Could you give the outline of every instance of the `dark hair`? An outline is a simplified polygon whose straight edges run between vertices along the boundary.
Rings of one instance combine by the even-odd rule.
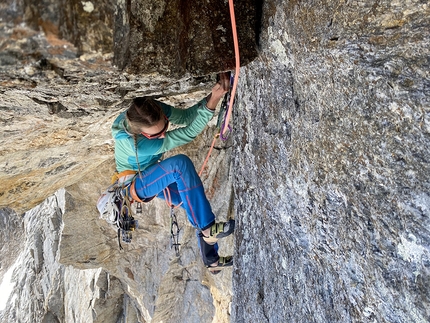
[[[162,110],[160,105],[151,97],[136,97],[133,101],[126,113],[126,117],[131,131],[136,134],[140,133],[139,129],[143,126],[146,127],[150,127],[156,124],[163,118],[164,114]]]

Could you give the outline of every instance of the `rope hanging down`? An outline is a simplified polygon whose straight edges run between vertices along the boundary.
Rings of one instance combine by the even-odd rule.
[[[221,126],[220,132],[214,136],[210,149],[199,173],[199,176],[201,176],[205,168],[215,144],[217,138],[220,137],[223,141],[227,140],[226,132],[232,128],[229,125],[237,86],[240,67],[240,59],[235,17],[233,0],[229,0],[229,6],[235,53],[235,65],[234,80],[230,79],[230,83],[231,87],[229,93],[226,94],[226,98],[229,102],[222,102],[226,107],[224,121]],[[166,188],[163,192],[167,205],[170,207],[170,219],[171,247],[175,247],[176,256],[179,256],[180,243],[179,242],[179,233],[181,229],[179,228],[174,210],[175,208],[179,207],[182,203],[176,206],[172,204],[169,188]],[[221,110],[219,115],[222,115]]]
[[[227,139],[226,134],[227,130],[231,129],[229,123],[231,116],[232,111],[237,87],[240,68],[240,60],[238,40],[237,34],[233,0],[229,0],[229,6],[233,39],[234,44],[235,60],[235,68],[233,84],[231,85],[231,89],[229,93],[227,93],[229,96],[229,101],[226,107],[226,113],[224,121],[221,127],[220,133],[215,135],[208,153],[204,161],[198,176],[201,176],[205,168],[214,147],[216,141],[219,136],[224,142]]]
[[[233,86],[231,92],[230,101],[228,107],[227,115],[225,119],[224,126],[221,130],[221,136],[224,136],[228,128],[229,122],[231,115],[238,81],[240,66],[240,61],[238,41],[235,16],[234,9],[234,5],[233,0],[229,0],[229,5],[231,22],[233,37],[235,57],[235,69]]]

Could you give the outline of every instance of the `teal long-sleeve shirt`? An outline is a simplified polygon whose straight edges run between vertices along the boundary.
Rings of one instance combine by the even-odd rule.
[[[162,157],[163,153],[172,149],[190,142],[202,131],[213,116],[214,112],[206,107],[207,102],[205,98],[195,105],[187,109],[178,109],[158,101],[164,113],[172,124],[183,126],[184,127],[166,132],[165,138],[159,139],[148,139],[142,135],[137,135],[137,148],[135,143],[134,136],[126,130],[124,122],[125,120],[125,112],[121,113],[114,122],[112,126],[112,135],[115,141],[115,160],[118,173],[127,170],[141,171],[157,162]],[[136,159],[136,147],[137,149],[137,160]],[[138,159],[139,167],[137,161]]]

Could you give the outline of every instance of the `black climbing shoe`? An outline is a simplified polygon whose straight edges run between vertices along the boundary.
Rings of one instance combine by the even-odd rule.
[[[224,269],[233,265],[233,258],[232,256],[229,256],[225,257],[220,257],[216,266],[207,266],[208,270],[214,275],[220,273],[222,269]]]

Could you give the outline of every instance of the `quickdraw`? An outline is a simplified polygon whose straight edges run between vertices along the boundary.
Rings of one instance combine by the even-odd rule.
[[[182,202],[178,205],[176,206],[172,203],[170,191],[168,187],[163,190],[163,192],[166,203],[170,208],[170,248],[174,248],[176,256],[179,257],[180,255],[180,249],[179,236],[181,229],[178,224],[177,218],[174,210],[179,207],[182,203]]]
[[[174,247],[175,251],[176,257],[180,257],[180,251],[179,234],[181,230],[178,224],[176,215],[174,211],[174,207],[171,207],[170,212],[170,235],[171,233],[170,242],[170,248]]]
[[[231,128],[229,125],[229,123],[235,100],[237,86],[240,69],[240,58],[238,40],[237,34],[233,0],[229,0],[229,4],[230,16],[233,37],[235,58],[235,62],[234,81],[233,78],[233,73],[231,74],[230,79],[231,86],[229,92],[225,96],[222,104],[222,108],[224,106],[225,113],[224,114],[220,111],[217,128],[221,126],[220,118],[225,119],[222,123],[221,129],[219,133],[215,135],[208,153],[203,164],[199,173],[199,177],[202,175],[215,144],[217,138],[220,137],[222,141],[226,141],[229,136],[225,134],[231,132]]]
[[[235,96],[238,83],[238,79],[240,70],[240,57],[238,39],[236,25],[236,23],[233,0],[229,0],[229,7],[232,30],[234,46],[235,60],[235,65],[234,80],[232,84],[230,102],[229,104],[232,108]],[[232,109],[228,109],[225,119],[225,124],[228,126],[232,111]],[[221,136],[224,136],[229,127],[225,127],[221,129]]]
[[[228,122],[227,117],[229,110],[230,112],[231,95],[234,79],[233,73],[231,73],[230,76],[230,89],[225,95],[223,99],[218,117],[217,124],[217,128],[221,130],[220,131],[219,136],[222,141],[226,141],[228,138],[228,136],[232,130],[232,129]],[[234,99],[233,102],[233,106],[235,102],[235,100]]]
[[[203,173],[215,145],[218,136],[222,141],[226,141],[228,139],[228,135],[231,133],[232,129],[228,121],[228,116],[232,109],[236,101],[231,99],[232,91],[232,85],[234,81],[233,73],[231,73],[230,78],[230,89],[225,95],[221,104],[220,111],[219,113],[216,127],[220,130],[214,137],[212,143],[204,161],[198,174],[200,177]],[[226,133],[228,129],[228,133]]]

